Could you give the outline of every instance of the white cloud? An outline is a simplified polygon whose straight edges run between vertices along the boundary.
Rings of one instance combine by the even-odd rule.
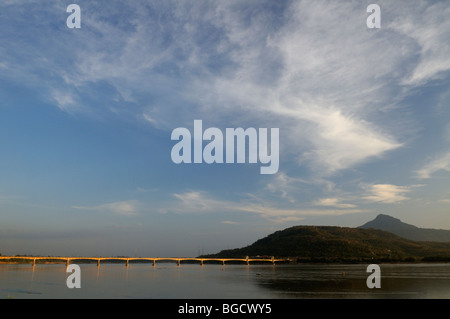
[[[260,199],[252,198],[252,201],[244,201],[238,202],[214,199],[205,192],[197,191],[192,191],[173,195],[180,201],[174,204],[170,207],[165,208],[160,212],[173,212],[183,214],[225,212],[241,212],[258,215],[262,218],[276,223],[298,221],[303,219],[308,216],[318,216],[341,215],[368,212],[365,210],[347,207],[344,209],[321,209],[299,208],[282,208]]]
[[[409,85],[419,85],[431,80],[438,78],[445,72],[450,70],[450,43],[448,40],[448,33],[450,29],[450,22],[448,18],[450,14],[450,7],[446,1],[438,1],[434,3],[427,1],[417,1],[413,2],[403,3],[402,8],[403,13],[389,25],[389,27],[409,37],[415,41],[420,49],[418,62],[409,76],[404,79],[403,83]]]
[[[344,115],[343,111],[339,109],[330,107],[324,108],[311,105],[305,105],[300,102],[298,109],[279,109],[279,112],[291,117],[298,119],[300,123],[307,121],[313,125],[308,125],[292,128],[291,131],[293,136],[297,136],[302,135],[307,138],[312,145],[312,149],[302,154],[301,158],[310,162],[310,165],[317,167],[324,173],[331,173],[354,166],[374,157],[379,157],[386,152],[399,148],[403,145],[387,134],[382,132],[369,122],[357,117],[350,115]],[[305,133],[305,127],[308,128],[309,132]]]
[[[376,184],[374,185],[368,185],[365,187],[367,191],[366,195],[362,197],[365,200],[375,203],[388,203],[386,204],[396,203],[411,199],[404,195],[411,191],[411,187],[404,186],[400,186],[388,184]]]
[[[354,208],[357,206],[356,205],[344,203],[341,202],[342,200],[338,198],[322,198],[313,203],[315,204],[313,205],[322,206],[329,206],[339,208]]]
[[[450,152],[443,154],[443,155],[432,160],[427,164],[425,165],[420,169],[416,171],[417,178],[422,179],[426,179],[431,178],[433,174],[437,172],[442,170],[445,171],[450,171]]]
[[[71,112],[75,109],[77,108],[74,96],[71,92],[65,92],[59,91],[55,89],[52,93],[52,99],[56,101],[57,105],[62,111]]]
[[[238,222],[232,221],[221,221],[222,224],[228,224],[235,225],[240,224]]]
[[[292,203],[296,202],[295,196],[298,191],[298,185],[301,184],[310,183],[302,179],[288,176],[285,172],[279,172],[274,175],[272,180],[265,186],[265,190],[267,190],[272,193],[280,193],[281,198],[289,200]]]
[[[139,205],[140,205],[138,201],[134,200],[129,200],[125,201],[121,201],[103,204],[95,206],[74,206],[71,208],[85,210],[100,211],[111,212],[118,215],[127,216],[133,216],[138,214]]]
[[[302,162],[314,167],[323,174],[328,174],[357,165],[371,158],[376,158],[403,145],[381,125],[370,121],[369,115],[393,102],[390,86],[397,83],[403,75],[391,71],[399,66],[404,58],[405,48],[392,46],[394,39],[382,37],[374,38],[365,32],[354,4],[346,3],[294,2],[287,15],[286,24],[274,33],[261,33],[264,27],[257,18],[255,24],[243,26],[237,15],[222,8],[222,19],[216,23],[224,27],[233,50],[231,56],[236,66],[234,72],[224,76],[208,77],[194,80],[192,92],[208,92],[200,101],[204,111],[213,110],[220,118],[220,108],[229,113],[247,111],[256,114],[268,114],[273,123],[278,124],[285,133],[284,148],[300,158]]]
[[[302,219],[308,216],[334,216],[350,214],[362,213],[367,212],[367,210],[359,209],[323,209],[295,208],[291,209],[281,208],[259,204],[250,204],[237,207],[236,209],[242,211],[246,212],[260,215],[261,217],[273,222],[280,222],[297,221]]]
[[[22,5],[32,3],[35,1],[31,0],[3,0],[0,4],[0,6],[18,5]]]
[[[86,112],[87,108],[73,108],[80,97],[92,83],[108,83],[124,101],[134,104],[135,118],[143,119],[158,128],[170,130],[184,121],[192,122],[194,115],[209,121],[211,126],[231,126],[230,119],[263,125],[278,126],[283,137],[280,141],[284,150],[294,159],[323,175],[332,174],[380,157],[403,146],[401,126],[389,127],[382,121],[390,115],[385,111],[404,96],[403,84],[418,84],[435,78],[450,68],[450,52],[447,38],[450,21],[446,18],[450,9],[445,1],[433,3],[422,1],[417,5],[407,1],[389,3],[389,15],[393,22],[387,23],[377,32],[368,31],[365,24],[366,10],[359,2],[294,1],[283,11],[268,10],[267,3],[225,2],[167,2],[161,3],[126,3],[97,10],[94,3],[84,5],[90,14],[83,15],[83,32],[75,33],[63,51],[49,51],[46,67],[62,79],[61,87],[52,94],[55,104],[62,110]],[[68,54],[73,64],[60,66],[57,54]],[[125,10],[120,23],[106,18]],[[26,65],[38,65],[37,59]]]
[[[173,195],[180,201],[181,205],[177,206],[171,208],[171,210],[179,213],[183,213],[187,212],[192,213],[208,213],[213,212],[219,208],[228,209],[234,205],[228,202],[214,199],[207,196],[206,193],[198,191],[192,191]]]

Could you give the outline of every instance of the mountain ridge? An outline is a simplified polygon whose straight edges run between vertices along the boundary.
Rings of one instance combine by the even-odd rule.
[[[418,241],[450,242],[450,230],[437,229],[429,228],[422,228],[402,222],[401,220],[388,215],[382,214],[378,214],[376,218],[358,227],[367,229],[371,228],[378,229],[390,232],[407,239]]]
[[[244,258],[248,256],[264,256],[287,257],[299,262],[369,262],[427,261],[450,261],[450,242],[416,241],[401,237],[391,232],[374,228],[327,226],[293,226],[270,234],[248,246],[240,248],[224,250],[216,254],[205,255],[200,257],[229,258]],[[402,221],[396,220],[394,224],[402,225]]]

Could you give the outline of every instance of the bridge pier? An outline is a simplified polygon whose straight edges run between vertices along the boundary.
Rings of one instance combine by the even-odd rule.
[[[176,261],[179,268],[181,265],[181,261],[189,260],[192,261],[199,261],[202,267],[206,261],[207,262],[211,260],[215,262],[220,262],[221,260],[223,266],[225,266],[227,260],[245,262],[249,267],[250,261],[255,262],[259,261],[264,262],[271,262],[273,266],[279,261],[288,262],[292,261],[288,258],[280,259],[275,259],[274,256],[262,258],[250,259],[248,255],[244,258],[183,258],[179,257],[171,258],[166,259],[172,262]],[[55,257],[29,256],[25,257],[17,256],[0,256],[0,260],[9,260],[18,259],[24,261],[30,261],[34,269],[37,261],[41,260],[43,261],[48,260],[60,263],[66,261],[67,268],[70,264],[72,259],[76,260],[84,258],[77,257]],[[152,262],[154,267],[156,267],[156,261],[165,260],[165,258],[158,258],[154,257],[148,258],[143,258],[105,257],[88,257],[84,259],[89,260],[93,262],[97,259],[97,267],[100,267],[101,260],[107,260],[126,261],[126,267],[129,267],[129,262],[132,260],[144,260],[148,262]]]

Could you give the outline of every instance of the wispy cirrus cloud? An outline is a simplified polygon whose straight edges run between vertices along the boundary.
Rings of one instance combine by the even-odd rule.
[[[13,76],[42,89],[53,104],[64,112],[95,113],[116,112],[118,117],[126,116],[167,131],[200,117],[211,126],[230,126],[234,124],[265,127],[280,127],[283,159],[293,169],[288,173],[281,172],[265,185],[265,190],[290,202],[290,208],[281,209],[276,203],[254,202],[235,203],[212,198],[200,192],[179,193],[173,198],[185,204],[184,210],[203,212],[221,205],[236,211],[252,211],[262,216],[293,218],[311,213],[321,214],[327,210],[299,207],[298,186],[326,180],[344,171],[386,156],[406,146],[408,119],[392,112],[409,93],[432,80],[441,78],[450,68],[449,19],[449,7],[446,1],[388,2],[383,8],[383,27],[379,30],[368,30],[365,24],[366,13],[365,6],[353,1],[335,2],[320,0],[283,2],[203,1],[126,2],[109,5],[104,1],[83,3],[82,29],[68,33],[64,26],[64,5],[49,2],[38,11],[32,23],[27,23],[20,13],[24,9],[8,0],[3,5],[9,13],[1,23],[3,39],[11,45],[0,48],[0,64],[15,70],[14,75],[4,72],[0,76]],[[366,188],[365,200],[371,202],[395,203],[407,200],[410,188],[387,184],[377,184]],[[337,209],[328,214],[359,210],[336,195],[322,194],[315,205]],[[137,211],[136,203],[126,201],[81,208],[123,214],[132,214]],[[428,178],[440,170],[450,170],[448,154],[434,160],[417,171],[418,178]],[[25,41],[15,41],[14,28],[20,23]],[[299,166],[311,172],[306,182],[297,171]],[[55,19],[62,11],[61,28],[54,28]],[[36,21],[41,21],[39,34],[34,32]],[[116,107],[103,107],[112,104]]]
[[[418,52],[419,58],[413,69],[402,81],[403,84],[415,86],[420,85],[428,81],[442,77],[443,73],[450,70],[450,47],[448,39],[448,31],[450,28],[450,21],[444,17],[450,15],[450,8],[445,1],[437,1],[433,3],[426,1],[419,1],[412,5],[411,3],[403,7],[404,13],[401,19],[396,19],[389,24],[389,27],[405,35],[411,37],[420,48]],[[421,14],[417,14],[418,10]],[[420,24],[420,28],[416,27]]]
[[[101,212],[106,212],[113,213],[118,215],[127,216],[133,216],[137,215],[139,210],[140,204],[137,200],[128,200],[126,201],[120,201],[102,204],[94,206],[72,206],[72,208],[81,210],[85,210]]]
[[[362,199],[375,203],[379,203],[392,204],[408,200],[411,199],[405,195],[412,191],[412,187],[387,184],[376,184],[370,185],[365,186],[366,190],[366,195],[363,196]]]
[[[299,221],[308,216],[321,216],[338,215],[353,214],[367,212],[367,210],[359,209],[354,206],[338,207],[321,209],[306,207],[302,208],[298,207],[287,208],[278,206],[274,203],[270,203],[258,198],[249,198],[248,200],[236,201],[223,200],[214,198],[206,192],[202,191],[187,191],[189,192],[174,194],[178,201],[169,206],[159,211],[162,212],[172,212],[182,214],[202,214],[238,212],[243,213],[256,215],[266,220],[278,223]]]
[[[170,129],[190,120],[194,114],[210,121],[212,125],[228,125],[221,120],[240,113],[251,122],[281,126],[286,136],[281,142],[298,162],[322,174],[332,174],[380,157],[404,146],[402,132],[384,125],[385,109],[401,99],[410,86],[414,87],[437,77],[450,68],[450,49],[446,39],[448,27],[448,7],[444,1],[432,4],[421,0],[418,5],[405,1],[389,3],[389,12],[380,32],[368,32],[364,22],[365,8],[355,2],[297,1],[281,4],[263,2],[259,4],[234,1],[215,3],[200,1],[177,2],[167,0],[163,3],[124,3],[113,6],[104,6],[100,3],[83,3],[83,28],[67,37],[61,30],[51,32],[49,23],[43,25],[44,30],[25,49],[17,44],[1,52],[0,57],[6,56],[8,65],[15,60],[14,55],[25,58],[22,53],[38,47],[44,51],[41,57],[27,57],[33,68],[22,66],[19,73],[25,76],[42,72],[37,66],[50,70],[48,79],[54,84],[52,99],[59,108],[68,112],[107,112],[112,109],[92,105],[80,107],[80,103],[92,94],[88,88],[93,84],[105,84],[117,94],[104,94],[134,104],[133,112],[119,106],[113,109],[119,114],[143,118],[157,128]],[[64,6],[47,4],[46,8],[54,16]],[[120,23],[111,18],[120,13]],[[414,27],[419,22],[422,28]]]
[[[57,106],[63,111],[71,113],[72,112],[78,108],[79,108],[79,103],[76,103],[73,93],[69,92],[63,92],[58,90],[54,90],[51,94],[52,100],[53,98],[56,102]]]
[[[284,172],[280,172],[274,175],[272,180],[266,185],[265,184],[264,190],[271,193],[280,194],[281,198],[289,200],[292,203],[296,202],[296,195],[301,184],[309,183],[308,181],[295,177],[289,176]]]
[[[225,9],[217,24],[223,27],[233,48],[231,57],[235,65],[234,72],[225,76],[207,77],[194,81],[194,92],[200,91],[209,92],[203,99],[203,110],[208,110],[219,102],[226,112],[247,110],[253,112],[271,113],[289,137],[284,140],[285,147],[304,163],[324,174],[333,173],[381,156],[387,152],[397,149],[404,145],[383,126],[370,120],[369,114],[375,113],[396,98],[391,91],[391,86],[398,86],[403,74],[391,70],[405,68],[405,52],[413,52],[411,44],[405,40],[400,48],[392,45],[399,40],[388,35],[375,38],[362,30],[356,6],[348,3],[331,4],[327,2],[319,1],[313,3],[293,2],[285,23],[272,33],[262,33],[263,28],[256,19],[254,24],[241,27],[242,23],[237,16]],[[272,77],[261,77],[263,71]],[[379,47],[388,47],[381,54]],[[343,25],[341,20],[352,21]],[[328,28],[338,24],[340,28]],[[374,69],[374,63],[382,67]]]
[[[314,202],[313,204],[317,206],[326,206],[340,208],[354,208],[357,206],[353,204],[343,203],[341,199],[337,198],[323,198]]]
[[[427,179],[432,177],[436,172],[441,171],[450,171],[450,152],[449,152],[430,160],[431,161],[423,166],[423,167],[416,171],[416,177],[420,179]]]
[[[279,112],[307,124],[303,127],[292,128],[292,135],[297,136],[301,134],[307,136],[312,147],[308,150],[302,153],[299,158],[302,163],[306,163],[320,171],[325,175],[349,168],[361,163],[371,158],[381,157],[385,153],[396,149],[402,146],[402,143],[398,142],[392,137],[378,129],[372,123],[352,115],[344,115],[343,111],[338,108],[307,105],[299,102],[299,108],[279,110]],[[306,126],[309,131],[305,131]]]

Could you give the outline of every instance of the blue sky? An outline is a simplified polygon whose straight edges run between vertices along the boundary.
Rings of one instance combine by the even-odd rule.
[[[374,1],[58,1],[7,0],[0,3],[0,221],[0,250],[1,254],[188,256],[245,246],[274,231],[300,224],[359,226],[382,212],[421,227],[450,229],[450,6],[448,1],[377,1],[381,8],[381,29],[367,29],[367,6]],[[275,175],[259,175],[260,164],[173,164],[171,132],[181,126],[192,131],[194,120],[203,120],[203,128],[280,128],[280,169]],[[67,6],[73,2],[81,7],[81,29],[66,28]]]

